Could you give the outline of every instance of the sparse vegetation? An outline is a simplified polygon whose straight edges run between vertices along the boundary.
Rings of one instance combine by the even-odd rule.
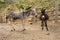
[[[0,0],[0,12],[2,12],[9,7],[10,4],[10,6],[14,5],[20,10],[22,6],[25,10],[28,6],[35,5],[37,9],[38,8],[46,7],[48,9],[54,9],[55,3],[56,0],[32,0],[34,1],[30,0]],[[60,0],[58,0],[59,1],[60,3]]]

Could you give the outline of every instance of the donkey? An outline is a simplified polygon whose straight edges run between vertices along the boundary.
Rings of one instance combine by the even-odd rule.
[[[46,9],[42,8],[41,10],[41,14],[39,19],[41,20],[41,26],[43,31],[44,25],[45,25],[47,31],[48,31],[47,22],[47,21],[49,18],[49,17],[45,12]]]
[[[29,16],[31,11],[34,13],[31,13],[35,15],[33,16],[37,16],[37,14],[35,10],[37,10],[32,6],[30,7],[29,7],[24,11],[17,13],[11,12],[6,16],[6,20],[10,19],[11,18],[14,20],[20,19],[24,19]]]

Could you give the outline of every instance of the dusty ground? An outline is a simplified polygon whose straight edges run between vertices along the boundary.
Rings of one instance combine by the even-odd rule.
[[[40,26],[40,22],[34,23],[31,25],[28,23],[26,21],[24,25],[21,24],[23,23],[16,23],[12,24],[11,22],[11,24],[5,23],[0,23],[0,40],[60,40],[60,24],[59,26],[60,23],[54,23],[53,21],[50,21],[49,23],[48,21],[48,25],[49,31],[46,31],[45,27],[43,31],[42,31]],[[25,31],[21,31],[23,30],[23,26],[26,30]],[[15,27],[15,31],[13,30]]]

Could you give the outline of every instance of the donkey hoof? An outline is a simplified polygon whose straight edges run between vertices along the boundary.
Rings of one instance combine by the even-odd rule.
[[[30,23],[31,26],[33,23]]]
[[[11,32],[13,31],[12,29]]]

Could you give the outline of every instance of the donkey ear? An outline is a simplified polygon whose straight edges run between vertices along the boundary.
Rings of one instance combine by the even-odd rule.
[[[7,9],[10,10],[10,8]]]
[[[46,10],[45,8],[44,10]]]

